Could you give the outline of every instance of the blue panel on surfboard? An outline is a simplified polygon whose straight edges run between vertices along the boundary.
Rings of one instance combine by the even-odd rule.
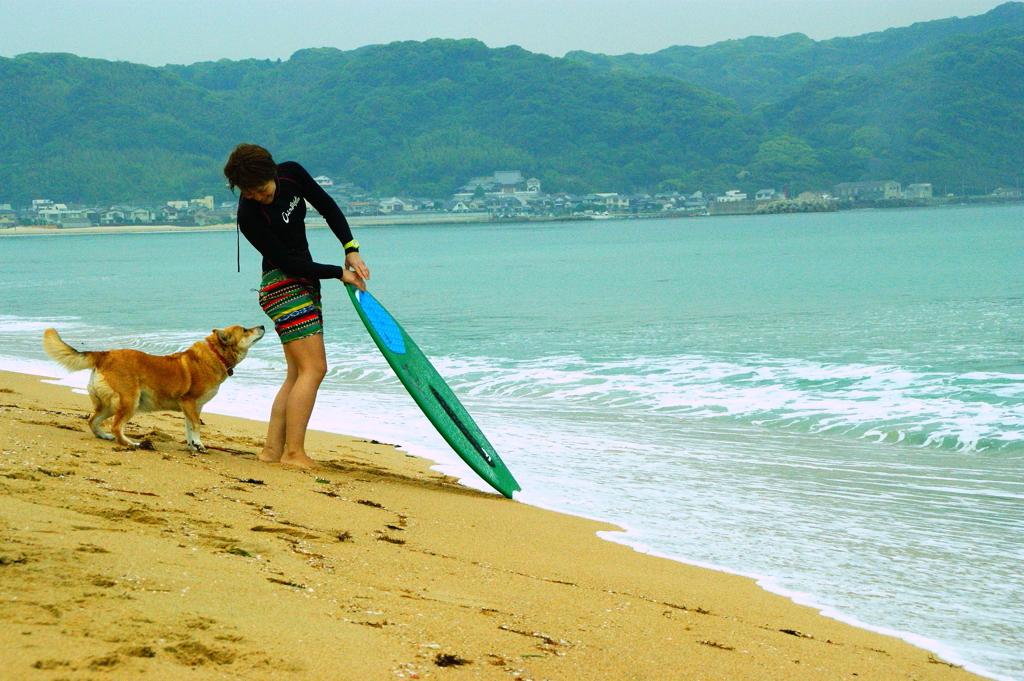
[[[379,335],[388,349],[398,354],[406,354],[405,346],[399,326],[391,316],[369,293],[356,290],[356,299],[362,307],[369,322]]]

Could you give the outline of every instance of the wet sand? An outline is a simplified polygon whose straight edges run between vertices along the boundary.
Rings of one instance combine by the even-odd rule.
[[[324,433],[310,433],[309,449],[323,467],[308,472],[255,460],[265,424],[207,414],[202,436],[210,451],[194,455],[184,448],[184,423],[179,414],[137,415],[126,431],[146,447],[130,450],[93,437],[84,420],[89,412],[88,397],[30,376],[0,372],[0,677],[11,680],[144,679],[500,679],[504,680],[681,679],[967,679],[976,677],[898,639],[854,628],[760,589],[751,580],[651,557],[594,536],[614,526],[538,509],[462,486],[391,445]]]

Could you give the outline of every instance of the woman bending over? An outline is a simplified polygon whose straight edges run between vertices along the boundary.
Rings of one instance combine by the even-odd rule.
[[[365,282],[370,276],[342,211],[301,165],[295,162],[276,163],[267,149],[251,144],[240,144],[231,153],[223,171],[231,189],[240,189],[237,221],[241,233],[263,256],[259,304],[273,322],[282,342],[287,365],[286,377],[273,403],[265,446],[258,459],[303,467],[312,467],[316,464],[305,452],[304,439],[319,387],[327,371],[320,289],[320,279],[337,279],[365,291]],[[344,266],[314,262],[309,250],[304,223],[307,201],[321,214],[344,248]]]

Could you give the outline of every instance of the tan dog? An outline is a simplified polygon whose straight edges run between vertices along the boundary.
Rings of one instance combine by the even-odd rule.
[[[100,439],[115,440],[125,446],[138,446],[124,435],[123,428],[136,411],[147,412],[167,410],[184,412],[187,444],[190,450],[207,451],[200,439],[200,413],[203,406],[216,395],[222,382],[233,373],[233,368],[244,359],[250,347],[264,336],[264,326],[249,328],[231,326],[223,330],[215,330],[203,341],[198,341],[186,350],[164,356],[157,356],[131,349],[80,352],[65,343],[53,328],[45,330],[42,345],[49,356],[70,371],[93,369],[88,386],[95,412],[88,422],[93,432]],[[113,415],[113,435],[104,432],[100,425]]]

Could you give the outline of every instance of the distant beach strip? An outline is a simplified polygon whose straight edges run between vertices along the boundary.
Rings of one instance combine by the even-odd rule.
[[[97,226],[62,229],[54,225],[46,226],[18,226],[0,229],[0,236],[51,235],[137,233],[216,231],[230,231],[236,228],[234,222],[205,225],[161,225],[149,224],[141,225]],[[354,216],[347,219],[354,226],[430,224],[453,224],[499,222],[486,214],[422,214],[424,215],[378,216]],[[311,228],[326,228],[326,223],[321,219],[306,219],[307,226]]]

